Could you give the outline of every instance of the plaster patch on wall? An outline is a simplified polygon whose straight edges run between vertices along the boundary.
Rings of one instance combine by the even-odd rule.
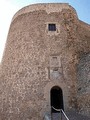
[[[50,56],[50,67],[56,68],[57,66],[57,68],[60,67],[61,67],[61,63],[60,56]]]
[[[58,79],[62,79],[63,75],[62,74],[62,70],[61,63],[60,56],[50,56],[50,60],[49,63],[50,61],[50,66],[48,70],[49,70],[48,74],[49,72],[49,79],[58,80]]]

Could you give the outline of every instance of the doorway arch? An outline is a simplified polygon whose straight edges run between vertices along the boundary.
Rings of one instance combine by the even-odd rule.
[[[63,109],[64,110],[63,97],[63,93],[61,88],[57,86],[55,86],[51,88],[50,94],[51,108],[51,112],[60,112],[55,110],[56,109]],[[55,108],[55,109],[54,110],[54,108]]]

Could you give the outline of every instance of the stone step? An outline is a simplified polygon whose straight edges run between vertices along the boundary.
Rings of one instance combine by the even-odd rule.
[[[67,113],[66,111],[67,117],[68,115],[69,120],[90,120],[90,117],[85,116],[78,113],[74,111],[68,111]]]
[[[75,111],[69,111],[65,112],[67,116],[69,119],[70,120],[90,120],[90,117],[85,116],[80,114]],[[47,117],[48,118],[44,120],[66,120],[67,120],[62,113],[62,119],[61,118],[61,114],[59,113],[52,113],[52,115],[48,114],[46,115]]]
[[[67,119],[62,115],[59,113],[52,113],[52,120],[62,120],[60,119],[65,120]]]

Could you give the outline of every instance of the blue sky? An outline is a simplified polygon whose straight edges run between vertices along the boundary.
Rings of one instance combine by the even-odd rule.
[[[11,20],[14,14],[20,9],[25,6],[30,5],[28,4],[41,3],[54,3],[52,2],[57,3],[68,3],[75,8],[76,11],[78,15],[79,19],[89,24],[90,24],[90,0],[1,0],[0,3],[0,62],[2,57],[2,56],[4,48],[5,48],[5,44],[7,37],[8,32]]]

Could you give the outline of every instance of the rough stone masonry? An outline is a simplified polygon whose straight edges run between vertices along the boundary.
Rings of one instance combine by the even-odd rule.
[[[62,109],[65,111],[74,110],[86,116],[90,116],[90,25],[87,24],[79,20],[76,12],[69,4],[63,3],[51,3],[47,4],[37,4],[28,6],[23,8],[15,14],[12,20],[8,35],[5,49],[0,67],[0,120],[43,120],[46,113],[51,113],[55,112],[52,107],[52,106],[58,109]]]

